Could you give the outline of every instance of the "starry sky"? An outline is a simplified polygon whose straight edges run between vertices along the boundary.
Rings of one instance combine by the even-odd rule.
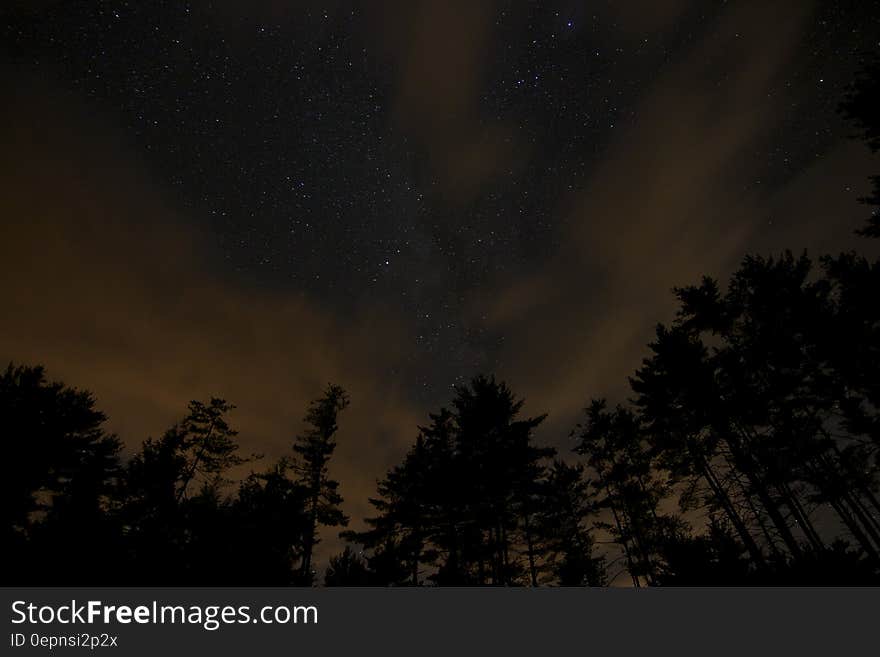
[[[404,2],[73,2],[20,0],[0,8],[1,142],[0,217],[0,360],[45,364],[51,375],[95,392],[111,426],[132,448],[181,416],[189,399],[220,395],[238,405],[233,419],[246,449],[277,457],[288,449],[307,403],[331,380],[349,389],[353,402],[343,419],[334,474],[342,480],[347,512],[360,519],[377,477],[400,457],[429,413],[450,400],[454,386],[481,372],[498,374],[526,399],[526,413],[551,413],[538,438],[565,451],[576,415],[590,397],[626,398],[626,377],[638,365],[656,322],[672,319],[672,286],[728,275],[746,252],[877,250],[852,234],[867,214],[858,203],[878,165],[835,110],[864,53],[880,51],[880,11],[869,2],[688,0],[609,2],[416,1]]]

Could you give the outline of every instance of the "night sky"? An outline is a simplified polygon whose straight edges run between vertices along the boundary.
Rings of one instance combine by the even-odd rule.
[[[132,447],[183,415],[187,400],[220,394],[239,406],[233,417],[245,449],[277,457],[287,450],[308,402],[331,380],[348,388],[354,403],[342,418],[335,469],[352,518],[362,518],[376,479],[399,458],[429,413],[450,400],[453,386],[480,372],[496,373],[527,399],[526,413],[551,413],[538,439],[568,450],[568,433],[589,397],[626,398],[626,377],[638,365],[656,322],[672,318],[672,286],[696,282],[702,274],[725,277],[746,252],[877,250],[852,234],[868,213],[858,202],[878,165],[835,111],[862,54],[880,50],[880,11],[869,2],[491,2],[321,3],[260,0],[253,2],[13,2],[0,11],[2,174],[0,201],[0,360],[46,364],[50,376],[94,391],[114,430]]]

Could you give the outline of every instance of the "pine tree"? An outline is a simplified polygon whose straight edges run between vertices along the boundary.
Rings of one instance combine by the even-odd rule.
[[[539,507],[537,531],[541,541],[546,562],[545,566],[551,581],[561,586],[601,586],[605,585],[604,558],[593,556],[594,540],[586,520],[596,512],[582,464],[569,465],[561,461],[554,461],[543,484]]]
[[[229,470],[250,460],[238,454],[237,432],[228,425],[226,415],[235,407],[222,399],[212,397],[208,402],[190,401],[186,416],[157,439],[148,438],[127,465],[120,495],[118,514],[124,528],[132,570],[141,581],[152,583],[205,583],[220,572],[221,558],[217,527],[226,522],[227,503],[224,494]]]
[[[374,576],[364,559],[353,551],[350,547],[346,546],[342,552],[331,557],[325,573],[324,585],[328,587],[351,586],[370,586],[374,580]]]
[[[663,543],[671,533],[680,530],[679,518],[661,513],[660,502],[668,493],[666,482],[658,477],[637,416],[631,411],[620,406],[608,411],[604,400],[593,400],[585,412],[586,420],[575,429],[579,442],[574,451],[586,457],[586,465],[592,477],[591,486],[597,507],[608,509],[612,522],[598,524],[610,532],[615,542],[620,545],[634,585],[654,584],[659,569]]]
[[[108,581],[112,575],[118,546],[114,538],[118,530],[109,512],[110,500],[121,473],[119,459],[121,445],[118,439],[102,429],[106,418],[98,409],[91,393],[48,381],[43,367],[14,366],[11,362],[0,376],[0,434],[6,467],[0,482],[0,517],[3,523],[3,543],[6,553],[3,581],[36,584],[43,581],[87,583]],[[59,543],[64,545],[64,551],[56,550]]]
[[[486,377],[475,377],[469,386],[459,387],[451,409],[431,415],[431,425],[421,428],[414,445],[400,464],[390,469],[378,485],[378,495],[370,501],[378,513],[366,521],[370,528],[364,532],[346,532],[343,536],[370,549],[369,565],[385,583],[417,585],[429,581],[441,585],[511,585],[531,582],[539,556],[534,523],[539,510],[534,494],[546,468],[542,461],[555,453],[552,449],[535,447],[531,434],[544,417],[520,419],[518,415],[523,405],[505,384]]]
[[[293,466],[300,484],[306,490],[308,529],[305,533],[299,575],[299,584],[310,585],[314,579],[312,564],[313,551],[319,541],[318,530],[320,526],[345,526],[349,522],[340,507],[343,500],[338,491],[339,483],[329,476],[329,463],[336,447],[335,436],[338,429],[337,422],[338,414],[348,406],[349,400],[345,392],[340,386],[330,384],[323,396],[311,402],[304,420],[308,428],[296,437],[293,447],[296,456]]]

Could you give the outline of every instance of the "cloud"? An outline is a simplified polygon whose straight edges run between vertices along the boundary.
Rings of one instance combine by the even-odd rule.
[[[472,2],[468,0],[441,2],[420,0],[410,3],[376,3],[369,6],[367,19],[381,52],[388,58],[392,79],[395,124],[425,152],[434,177],[444,198],[454,203],[470,200],[483,186],[502,171],[518,168],[526,158],[521,145],[514,141],[512,128],[496,118],[482,115],[479,108],[487,81],[489,58],[495,47],[495,24],[498,8],[495,2]]]
[[[100,408],[109,415],[109,428],[119,433],[130,451],[149,435],[156,436],[185,413],[187,401],[219,395],[238,405],[231,417],[244,451],[265,453],[269,460],[288,453],[309,400],[318,396],[330,380],[346,387],[353,401],[341,419],[338,451],[331,468],[346,499],[345,509],[358,524],[367,511],[367,497],[375,491],[375,478],[402,455],[422,418],[405,400],[399,381],[385,375],[403,356],[396,348],[402,328],[392,309],[377,306],[354,309],[345,317],[333,316],[302,294],[249,289],[217,273],[222,255],[213,249],[211,236],[198,232],[148,174],[146,167],[104,117],[90,116],[70,98],[61,99],[22,81],[3,111],[1,135],[6,155],[2,169],[0,256],[4,273],[0,280],[4,321],[0,323],[0,360],[45,364],[51,377],[95,392]]]
[[[506,336],[501,372],[517,384],[535,409],[551,409],[550,430],[563,437],[590,396],[608,396],[622,401],[628,393],[626,378],[640,363],[656,322],[671,320],[674,304],[671,287],[698,281],[703,274],[725,277],[748,250],[762,247],[796,248],[814,243],[789,229],[783,241],[769,242],[764,236],[767,215],[803,211],[793,194],[783,189],[767,197],[748,165],[756,148],[771,135],[787,112],[780,94],[771,94],[797,47],[810,6],[793,7],[788,3],[764,3],[730,7],[703,37],[668,66],[637,105],[636,118],[612,141],[584,191],[561,201],[558,211],[570,219],[563,246],[545,265],[511,283],[499,283],[475,294],[471,300],[475,312],[487,313],[490,328]],[[825,244],[846,242],[849,233],[825,221]],[[854,215],[854,200],[837,196],[828,211]]]

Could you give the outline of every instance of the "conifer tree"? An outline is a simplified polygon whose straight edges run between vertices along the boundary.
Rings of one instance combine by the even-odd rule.
[[[311,584],[314,578],[312,559],[314,549],[318,542],[318,530],[320,526],[345,526],[349,520],[341,510],[342,497],[338,492],[339,483],[329,476],[329,463],[336,447],[335,435],[338,429],[337,421],[339,413],[349,405],[349,399],[341,386],[330,384],[321,397],[311,402],[304,419],[307,429],[296,437],[293,447],[296,456],[293,465],[299,484],[305,489],[308,520],[308,529],[305,533],[299,575],[299,584]]]

